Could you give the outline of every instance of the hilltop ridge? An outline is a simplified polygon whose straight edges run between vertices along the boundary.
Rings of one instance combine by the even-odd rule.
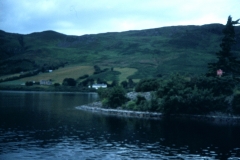
[[[24,35],[15,33],[8,33],[0,30],[0,75],[12,74],[20,72],[42,68],[54,68],[66,64],[92,65],[96,65],[114,67],[129,67],[139,69],[133,78],[151,77],[167,74],[171,72],[183,72],[191,74],[201,74],[205,72],[207,67],[207,63],[211,62],[216,60],[215,53],[220,49],[219,45],[223,36],[222,31],[224,25],[220,24],[207,24],[200,26],[189,25],[187,26],[173,26],[150,29],[119,32],[114,32],[77,36],[71,35],[67,35],[53,31],[36,32]],[[239,55],[240,51],[240,26],[235,26],[237,44],[232,48],[233,52]]]

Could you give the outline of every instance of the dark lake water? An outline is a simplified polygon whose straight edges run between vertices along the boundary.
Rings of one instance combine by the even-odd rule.
[[[157,159],[197,159],[201,160],[208,159],[240,159],[240,126],[224,125],[220,125],[194,121],[163,119],[164,120],[152,120],[111,116],[88,112],[74,109],[74,107],[91,102],[97,99],[97,95],[93,93],[57,93],[35,92],[14,92],[0,91],[0,160],[40,160],[70,160],[74,159],[89,160],[103,160],[107,159],[120,160],[125,160],[138,159],[142,160]]]

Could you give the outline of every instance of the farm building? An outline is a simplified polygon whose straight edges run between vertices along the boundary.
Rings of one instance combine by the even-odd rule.
[[[52,82],[49,80],[40,80],[40,85],[52,85]]]
[[[88,88],[93,88],[97,89],[102,88],[107,88],[107,85],[105,84],[93,84],[92,86],[88,86]]]

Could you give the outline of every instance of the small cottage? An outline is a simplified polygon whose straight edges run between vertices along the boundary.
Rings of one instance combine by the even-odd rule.
[[[97,89],[102,88],[107,88],[107,85],[105,84],[93,84],[92,86],[88,86],[88,88],[93,88]]]
[[[49,80],[40,80],[40,85],[52,85],[52,82]]]

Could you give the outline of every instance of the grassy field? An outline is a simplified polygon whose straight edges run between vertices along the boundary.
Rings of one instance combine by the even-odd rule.
[[[12,81],[8,81],[0,83],[0,85],[6,86],[7,85],[11,86],[14,85],[23,85],[25,82],[21,80],[14,80]]]
[[[109,71],[99,74],[95,75],[93,74],[94,70],[94,68],[95,67],[91,66],[72,65],[62,68],[60,68],[49,73],[39,73],[38,75],[30,77],[28,77],[17,80],[6,82],[1,83],[1,85],[19,85],[24,83],[28,81],[35,81],[37,82],[41,80],[47,80],[51,79],[53,82],[54,83],[59,83],[61,84],[65,78],[73,78],[77,80],[80,77],[87,74],[88,75],[96,80],[98,78],[100,78],[109,82],[112,79],[118,80],[120,82],[127,80],[128,77],[134,75],[137,71],[137,69],[133,68],[120,68],[118,67],[114,68],[114,71]],[[13,76],[14,75],[9,75],[9,77]],[[102,67],[103,70],[106,67]],[[134,80],[137,81],[139,80]]]
[[[125,80],[127,80],[128,77],[135,74],[137,71],[137,69],[133,68],[115,68],[113,69],[122,73],[119,75],[119,82],[121,82]]]
[[[41,73],[35,76],[31,77],[29,77],[21,79],[21,81],[34,81],[47,80],[51,79],[54,83],[59,83],[61,84],[64,78],[72,78],[77,79],[77,78],[86,74],[90,75],[93,74],[94,70],[92,66],[85,66],[71,65],[73,66],[69,66],[62,68],[61,68],[50,73]]]
[[[20,73],[18,73],[9,75],[0,76],[0,79],[6,79],[11,77],[20,76]]]

